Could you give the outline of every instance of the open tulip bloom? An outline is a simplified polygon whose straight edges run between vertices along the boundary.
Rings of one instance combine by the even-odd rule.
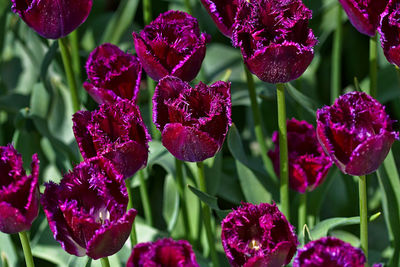
[[[339,0],[339,1],[353,26],[361,33],[372,37],[376,34],[380,21],[381,14],[384,10],[389,0],[367,0],[369,1],[361,0]]]
[[[94,158],[80,163],[69,173],[65,174],[59,185],[52,182],[46,184],[46,188],[41,200],[42,205],[55,238],[68,253],[78,256],[87,255],[94,259],[104,258],[118,252],[122,247],[129,236],[136,213],[134,209],[127,211],[128,195],[122,175],[117,172],[112,164],[103,158]]]
[[[28,176],[23,168],[22,156],[16,151],[12,145],[0,147],[0,227],[0,231],[5,233],[12,234],[28,230],[31,228],[32,223],[38,215],[39,207],[39,189],[38,185],[39,167],[39,161],[36,154],[32,155],[31,174]]]
[[[121,51],[117,46],[107,43],[98,47],[92,51],[87,61],[86,66],[87,75],[90,82],[85,82],[83,85],[86,90],[98,104],[107,103],[112,103],[122,99],[127,99],[135,102],[139,92],[142,70],[141,64],[137,57],[128,53]]]
[[[381,39],[381,44],[385,55],[388,61],[393,64],[400,66],[400,41],[399,37],[400,33],[400,24],[399,20],[400,10],[400,0],[390,0],[385,10],[382,15],[381,20],[381,25],[379,29],[381,36],[380,41]]]
[[[273,0],[252,0],[248,1],[241,1],[236,17],[232,37],[233,46],[240,47],[245,63],[250,71],[257,76],[260,80],[270,83],[284,83],[298,78],[307,68],[313,59],[314,53],[313,47],[318,43],[312,31],[308,26],[308,20],[311,19],[312,13],[300,0],[279,1]]]
[[[214,156],[221,148],[225,139],[228,129],[231,124],[231,106],[230,83],[219,81],[209,86],[200,82],[194,89],[187,83],[176,77],[168,76],[160,80],[156,88],[153,99],[153,121],[162,134],[162,143],[177,159],[192,162],[199,162]]]
[[[115,166],[118,171],[126,178],[130,177],[137,171],[147,165],[148,151],[148,143],[151,138],[143,121],[138,107],[129,100],[120,100],[113,104],[105,104],[101,105],[99,110],[93,111],[80,111],[74,114],[73,119],[73,129],[79,147],[83,157],[86,159],[98,156],[104,157],[110,160]]]
[[[197,76],[206,53],[206,45],[210,40],[210,35],[200,32],[197,19],[184,12],[178,11],[168,11],[161,14],[138,34],[134,32],[133,36],[136,52],[147,74],[154,80],[158,81],[162,78],[168,75],[176,76],[185,81],[191,81]]]
[[[398,132],[394,131],[392,126],[393,122],[385,111],[385,107],[368,95],[362,92],[350,92],[338,98],[332,106],[326,106],[317,111],[317,135],[320,142],[325,151],[332,159],[341,171],[347,174],[358,176],[366,175],[375,171],[381,164],[386,157],[394,141],[399,138]]]
[[[156,242],[141,243],[135,246],[129,259],[127,263],[127,267],[135,267],[158,266],[181,267],[200,267],[196,260],[196,257],[192,249],[192,246],[186,240],[182,240],[176,241],[170,238],[165,238],[155,241]]]
[[[250,203],[242,203],[242,206],[228,214],[222,222],[221,228],[222,228],[221,238],[223,247],[231,266],[236,267],[242,266],[246,267],[267,266],[282,266],[289,263],[297,250],[298,240],[293,230],[293,226],[287,221],[285,216],[279,210],[275,204],[261,203],[258,206]]]
[[[66,36],[82,24],[88,16],[92,7],[93,1],[91,0],[12,0],[12,11],[18,14],[23,19],[25,23],[39,34],[45,38],[56,39]]]

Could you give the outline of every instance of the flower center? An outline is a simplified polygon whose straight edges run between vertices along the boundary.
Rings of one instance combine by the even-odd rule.
[[[249,246],[250,249],[253,249],[257,251],[261,248],[261,245],[259,241],[254,239],[250,241],[248,246]]]
[[[103,223],[107,220],[110,220],[110,213],[105,207],[103,210],[102,208],[99,212],[96,222],[100,223],[101,224],[105,224]]]

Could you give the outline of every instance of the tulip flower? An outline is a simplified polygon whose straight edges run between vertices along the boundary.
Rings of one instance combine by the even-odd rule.
[[[185,240],[175,241],[169,238],[166,238],[155,241],[156,242],[141,243],[135,246],[129,259],[127,263],[127,267],[134,267],[157,266],[180,267],[199,267],[199,264],[197,263],[195,255],[190,244]]]
[[[317,136],[324,150],[332,159],[342,172],[356,176],[362,176],[374,172],[380,165],[386,157],[394,141],[399,138],[398,132],[394,131],[392,126],[393,122],[386,113],[384,106],[370,96],[362,92],[350,92],[338,98],[332,106],[326,106],[317,111]]]
[[[93,111],[79,111],[73,115],[73,128],[76,139],[82,155],[84,159],[100,156],[107,158],[113,163],[118,171],[126,178],[130,177],[137,171],[142,168],[147,164],[148,152],[148,143],[151,138],[143,121],[138,107],[128,100],[121,100],[112,105],[105,104],[101,105],[99,110]]]
[[[168,11],[161,14],[138,34],[134,32],[133,36],[136,52],[146,73],[153,79],[157,81],[168,75],[176,76],[185,81],[192,81],[197,75],[199,71],[206,52],[206,44],[210,39],[210,35],[200,32],[197,19],[186,13],[179,11]]]
[[[388,61],[393,64],[400,66],[400,39],[399,41],[400,29],[399,17],[400,11],[400,1],[396,0],[391,0],[388,4],[382,15],[381,20],[381,24],[379,28],[381,44],[385,55]]]
[[[222,81],[218,81],[210,86],[200,83],[194,88],[185,82],[176,77],[168,76],[160,80],[156,88],[153,99],[153,119],[156,126],[162,133],[162,143],[169,151],[173,155],[180,160],[195,162],[199,162],[214,156],[221,148],[231,122],[231,107],[230,84]]]
[[[221,33],[230,38],[231,37],[235,18],[237,11],[239,5],[242,0],[201,0],[203,5],[212,18],[218,28],[221,32]]]
[[[135,102],[138,95],[141,79],[142,67],[137,57],[122,51],[116,46],[111,44],[106,43],[98,47],[92,51],[87,61],[86,66],[87,75],[90,82],[85,82],[83,86],[97,103],[112,103],[121,99],[127,99]]]
[[[356,248],[345,242],[341,240],[334,237],[324,237],[317,240],[310,242],[298,251],[297,257],[295,259],[293,263],[293,267],[316,267],[335,266],[358,267],[365,267],[366,259],[361,249]]]
[[[12,11],[20,16],[26,24],[44,38],[57,39],[65,36],[72,32],[84,22],[88,16],[92,7],[93,0],[16,0],[12,0]]]
[[[367,0],[369,1],[361,0],[339,0],[339,1],[353,26],[360,32],[371,37],[375,35],[380,22],[380,17],[386,6],[389,1],[387,0]]]
[[[32,223],[38,215],[39,207],[39,190],[38,186],[39,162],[37,154],[32,155],[31,174],[28,176],[23,168],[22,156],[16,151],[12,145],[0,146],[0,231],[5,233],[12,234],[28,230],[31,228]]]
[[[314,55],[313,47],[318,43],[312,31],[308,26],[308,22],[312,16],[312,12],[299,0],[278,1],[274,0],[250,0],[241,2],[237,14],[232,35],[232,42],[234,46],[240,47],[245,63],[250,71],[257,76],[260,80],[270,83],[284,83],[296,79],[305,71],[312,60]]]
[[[242,266],[246,267],[267,266],[282,266],[288,264],[296,252],[298,243],[297,237],[294,233],[293,227],[279,210],[275,204],[261,203],[258,206],[250,203],[243,203],[242,206],[228,214],[226,218],[222,221],[222,229],[221,238],[223,247],[231,266],[236,267]]]
[[[80,163],[70,172],[65,174],[59,185],[52,182],[46,184],[46,190],[40,199],[55,239],[59,242],[64,250],[71,254],[78,256],[87,255],[93,259],[97,259],[109,256],[119,251],[129,236],[136,213],[134,209],[127,211],[128,195],[122,175],[117,172],[112,164],[103,158],[94,158]]]
[[[289,184],[292,189],[301,193],[314,190],[317,187],[323,182],[332,164],[331,160],[324,152],[317,138],[315,130],[313,126],[305,121],[299,121],[295,119],[287,120],[288,151],[289,155]],[[275,149],[268,152],[268,155],[271,159],[274,165],[274,169],[279,177],[280,154],[279,147],[279,137],[277,131],[273,133],[272,141],[275,145]]]

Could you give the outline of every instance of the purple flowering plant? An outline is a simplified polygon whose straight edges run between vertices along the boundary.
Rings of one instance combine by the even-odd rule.
[[[396,66],[400,66],[399,0],[176,0],[172,1],[58,0],[0,0],[0,232],[0,266],[20,267],[85,266],[89,267],[148,266],[243,266],[247,267],[312,266],[372,266],[377,261],[388,267],[400,267],[399,126],[399,80]],[[287,127],[288,153],[286,162],[282,134]],[[286,112],[285,116],[277,116],[277,106]],[[368,196],[357,202],[358,192]]]

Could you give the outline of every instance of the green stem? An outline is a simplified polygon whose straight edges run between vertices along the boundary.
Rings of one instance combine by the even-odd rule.
[[[343,32],[342,21],[342,17],[343,11],[340,4],[338,2],[337,7],[337,25],[334,34],[333,48],[332,57],[332,63],[331,78],[332,76],[331,85],[331,100],[332,104],[339,96],[341,91],[341,60],[342,42]]]
[[[140,184],[140,188],[141,198],[145,215],[148,225],[151,226],[153,225],[152,213],[148,193],[144,176],[144,171],[142,170],[140,171],[139,172]]]
[[[149,108],[150,120],[152,120],[153,116],[153,104],[152,100],[154,93],[155,87],[155,83],[148,75],[147,78],[147,82],[148,88],[149,100],[148,104]],[[157,129],[154,123],[152,123],[150,129],[151,134],[152,138],[157,140],[160,139],[160,133]]]
[[[125,182],[129,198],[128,207],[127,205],[127,210],[129,210],[133,208],[133,201],[132,194],[132,190],[130,186],[130,182],[129,181],[131,178],[127,179],[125,179]],[[135,220],[132,225],[131,233],[130,236],[130,240],[132,248],[137,244],[137,238],[135,224]]]
[[[359,198],[360,220],[360,233],[361,247],[367,259],[368,259],[368,219],[367,198],[367,189],[366,176],[364,175],[359,177]]]
[[[192,14],[192,10],[190,2],[190,0],[184,0],[185,5],[186,7],[187,13]]]
[[[27,267],[33,267],[35,266],[34,263],[28,237],[27,233],[24,230],[23,232],[19,232],[19,235],[23,249],[24,254]]]
[[[71,46],[71,50],[72,62],[74,74],[75,74],[78,81],[81,79],[80,59],[79,52],[78,30],[79,29],[76,29],[68,35],[70,42]]]
[[[152,21],[152,13],[151,0],[143,0],[143,14],[144,24],[147,25]]]
[[[102,267],[110,267],[110,263],[108,257],[105,257],[100,259]]]
[[[289,221],[290,216],[289,209],[289,188],[288,165],[288,154],[287,139],[286,118],[285,95],[285,84],[277,84],[277,95],[278,117],[279,146],[280,154],[280,200],[281,210]]]
[[[258,105],[256,91],[253,77],[248,68],[244,65],[246,76],[251,106],[254,124],[255,133],[257,141],[260,147],[262,159],[267,172],[271,178],[273,182],[277,185],[278,183],[278,179],[274,171],[272,163],[267,155],[267,149],[265,141],[266,141],[262,127],[260,110]]]
[[[378,69],[377,60],[377,33],[376,35],[370,38],[369,58],[370,68],[370,83],[369,94],[374,98],[376,98],[377,94],[377,67]]]
[[[67,80],[69,86],[73,108],[74,113],[80,109],[80,102],[78,96],[78,91],[76,82],[73,70],[73,66],[72,66],[70,54],[67,47],[67,40],[64,38],[60,38],[62,39],[58,39],[58,41],[61,53],[63,63],[66,74]]]
[[[214,267],[218,267],[219,263],[214,240],[215,233],[213,233],[211,225],[211,219],[210,208],[203,202],[202,201],[203,220],[206,232],[207,239],[213,264]],[[198,162],[197,165],[198,169],[199,185],[199,189],[202,191],[206,193],[207,192],[206,185],[204,169],[204,165],[203,162]]]
[[[303,228],[306,223],[307,215],[307,192],[300,194],[300,201],[298,211],[298,221],[299,235],[303,230]]]
[[[183,219],[184,226],[185,230],[186,239],[190,241],[191,239],[191,233],[189,219],[186,201],[185,185],[182,168],[183,162],[177,159],[175,159],[176,173],[176,177],[178,188],[178,189],[180,196],[181,208]]]

